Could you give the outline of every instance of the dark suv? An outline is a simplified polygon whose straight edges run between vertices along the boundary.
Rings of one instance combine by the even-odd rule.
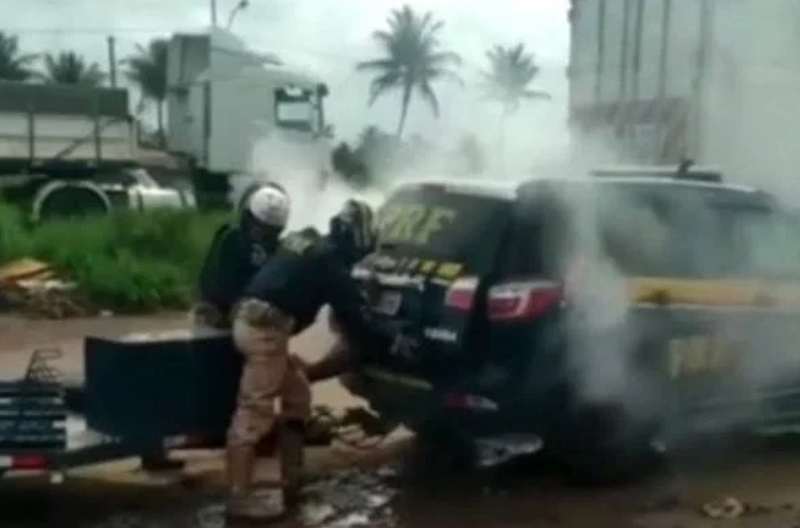
[[[796,226],[770,195],[757,190],[724,184],[714,172],[645,168],[599,170],[583,179],[542,179],[495,185],[462,181],[416,182],[399,186],[380,209],[380,247],[353,271],[364,287],[375,313],[418,337],[417,349],[400,357],[387,350],[372,350],[359,376],[359,391],[383,417],[403,424],[423,437],[468,445],[500,439],[549,448],[576,469],[607,475],[627,472],[648,454],[654,441],[679,441],[704,428],[718,430],[745,423],[774,428],[800,426],[800,392],[792,388],[800,369],[795,336],[800,320],[800,242]]]

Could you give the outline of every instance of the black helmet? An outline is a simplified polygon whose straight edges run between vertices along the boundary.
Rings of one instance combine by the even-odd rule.
[[[341,251],[346,258],[352,262],[356,262],[374,250],[376,239],[376,234],[374,228],[374,214],[372,209],[366,202],[350,199],[345,204],[342,210],[330,220],[330,237],[332,241]]]

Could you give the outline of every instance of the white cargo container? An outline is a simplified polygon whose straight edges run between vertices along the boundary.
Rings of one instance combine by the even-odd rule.
[[[800,44],[800,1],[793,0],[572,0],[571,20],[570,97],[570,120],[578,146],[588,139],[600,140],[613,161],[674,164],[685,158],[720,167],[730,179],[759,180],[778,185],[800,165],[800,150],[793,144],[800,128],[800,61],[795,57]]]

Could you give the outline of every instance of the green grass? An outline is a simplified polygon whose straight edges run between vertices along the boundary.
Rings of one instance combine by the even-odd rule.
[[[201,265],[213,234],[229,217],[222,214],[202,214],[195,211],[157,211],[141,214],[118,214],[110,216],[55,222],[29,228],[15,208],[0,203],[0,264],[24,257],[32,257],[51,264],[69,280],[75,281],[84,295],[98,308],[130,313],[175,308],[185,308],[190,304]]]

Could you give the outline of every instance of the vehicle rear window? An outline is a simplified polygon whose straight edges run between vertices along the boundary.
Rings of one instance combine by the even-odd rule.
[[[508,201],[495,197],[455,192],[443,189],[422,187],[400,190],[389,198],[379,212],[379,251],[384,254],[446,262],[459,263],[477,272],[486,271],[492,264],[510,213],[511,205]]]

